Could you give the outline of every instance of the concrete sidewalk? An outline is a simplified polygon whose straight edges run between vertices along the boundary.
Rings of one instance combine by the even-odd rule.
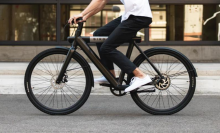
[[[28,62],[24,63],[14,62],[1,62],[0,65],[0,94],[25,94],[24,85],[24,75],[27,67],[29,63]],[[220,95],[220,63],[193,63],[197,71],[199,77],[197,77],[197,81],[196,94],[203,95]],[[97,84],[96,84],[92,90],[92,94],[97,95],[103,95],[101,94],[107,95],[111,95],[109,88],[102,87]],[[95,78],[99,77],[101,74],[95,66],[91,63],[90,64],[91,68],[93,72]],[[117,76],[119,72],[119,68],[115,66]]]

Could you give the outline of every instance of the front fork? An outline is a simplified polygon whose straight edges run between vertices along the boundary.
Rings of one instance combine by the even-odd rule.
[[[59,73],[58,77],[56,81],[57,84],[60,84],[63,79],[64,75],[66,72],[66,70],[71,60],[73,54],[75,50],[74,47],[71,47],[69,50],[69,51],[63,65]]]

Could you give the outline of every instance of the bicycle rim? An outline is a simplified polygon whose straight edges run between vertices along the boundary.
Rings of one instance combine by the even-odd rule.
[[[35,59],[30,64],[27,76],[28,78],[28,95],[32,102],[37,108],[46,113],[51,114],[67,114],[72,112],[78,109],[87,99],[91,90],[91,86],[88,77],[88,73],[87,69],[88,65],[79,60],[77,57],[73,56],[67,68],[66,72],[66,76],[65,78],[66,82],[64,83],[56,84],[56,78],[57,78],[67,54],[67,51],[57,50],[53,50],[49,52],[45,52],[41,54]]]
[[[195,77],[191,76],[193,75],[193,69],[188,67],[186,62],[182,59],[182,57],[176,54],[167,52],[159,51],[161,52],[157,52],[147,55],[152,62],[158,69],[162,74],[162,75],[166,77],[164,81],[154,85],[150,85],[139,87],[138,91],[144,90],[155,89],[155,92],[151,92],[139,93],[135,92],[131,93],[132,97],[137,104],[144,110],[152,114],[172,114],[177,112],[186,106],[191,99],[194,93],[195,87]],[[149,75],[152,79],[160,76],[158,76],[158,75],[150,65],[144,58],[140,58],[138,62],[136,64],[145,74]]]

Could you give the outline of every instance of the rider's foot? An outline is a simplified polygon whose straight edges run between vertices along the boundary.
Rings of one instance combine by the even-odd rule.
[[[94,79],[95,84],[96,83],[100,83],[98,84],[103,83],[109,83],[107,79],[103,76],[102,77]]]
[[[147,75],[143,78],[134,77],[131,79],[130,86],[125,89],[125,92],[129,92],[138,88],[146,84],[151,82],[152,81],[150,77]]]

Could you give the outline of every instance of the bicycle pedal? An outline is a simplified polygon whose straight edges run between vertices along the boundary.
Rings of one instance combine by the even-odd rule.
[[[101,83],[98,85],[108,87],[114,87],[110,84],[106,83]]]
[[[142,86],[150,85],[154,85],[154,82],[153,81],[144,85]]]
[[[108,87],[114,87],[109,83],[101,83],[98,85]],[[120,78],[116,78],[117,82],[119,79]]]

